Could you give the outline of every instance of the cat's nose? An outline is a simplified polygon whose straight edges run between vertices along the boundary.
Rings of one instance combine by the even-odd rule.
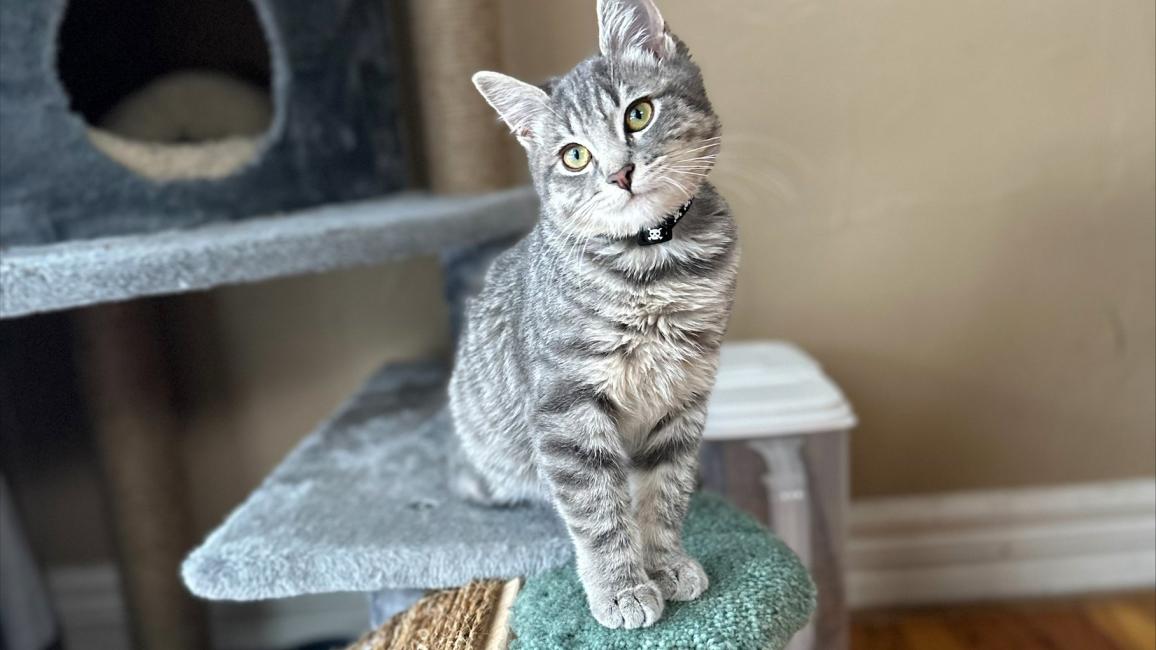
[[[634,163],[628,163],[619,170],[608,176],[607,181],[611,184],[616,184],[621,188],[627,191],[631,191],[632,179],[635,168]]]

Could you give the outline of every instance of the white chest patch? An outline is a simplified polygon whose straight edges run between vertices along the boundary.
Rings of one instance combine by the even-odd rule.
[[[690,342],[699,337],[703,327],[721,327],[719,323],[707,323],[703,320],[718,320],[726,317],[721,313],[710,319],[697,312],[674,310],[668,302],[660,308],[648,309],[646,304],[636,305],[630,314],[619,314],[613,336],[615,352],[597,365],[597,381],[603,391],[619,409],[619,427],[629,448],[637,447],[660,419],[686,404],[694,394],[710,390],[717,363],[717,354],[704,352]]]

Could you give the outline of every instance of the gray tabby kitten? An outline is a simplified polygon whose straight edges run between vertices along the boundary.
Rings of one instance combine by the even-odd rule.
[[[719,150],[721,126],[706,96],[701,73],[684,44],[670,33],[652,0],[599,0],[600,52],[542,89],[494,72],[479,72],[473,81],[526,150],[542,209],[540,222],[526,238],[494,260],[480,295],[471,302],[450,386],[450,403],[460,444],[452,477],[457,492],[482,503],[503,504],[531,499],[552,501],[564,520],[575,544],[577,565],[592,614],[604,627],[648,627],[661,617],[665,600],[694,600],[709,587],[707,574],[681,546],[681,527],[697,477],[697,458],[705,413],[734,296],[738,256],[735,225],[724,201],[706,180]],[[647,239],[663,239],[664,230],[672,239],[652,246]]]

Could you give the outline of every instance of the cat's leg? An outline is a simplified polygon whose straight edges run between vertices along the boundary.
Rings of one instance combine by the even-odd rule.
[[[634,518],[628,472],[628,462],[615,426],[612,407],[591,392],[576,389],[557,399],[546,399],[538,410],[536,446],[540,471],[568,528],[574,542],[578,572],[585,591],[591,612],[599,623],[609,628],[634,628],[650,626],[661,617],[664,602],[658,587],[647,575],[643,562],[638,528]]]
[[[701,434],[705,418],[705,400],[680,413],[663,419],[649,435],[644,446],[632,459],[635,471],[637,512],[646,570],[659,586],[664,597],[669,600],[683,601],[695,599],[709,587],[709,580],[701,565],[683,550],[681,536],[682,526],[687,510],[690,496],[696,485]]]
[[[484,457],[474,461],[467,451],[464,441],[455,436],[449,439],[446,446],[447,477],[450,490],[459,497],[474,504],[491,507],[511,505],[521,500],[509,487],[515,477],[513,471],[503,475],[504,481],[493,481],[494,472],[487,473],[482,471],[475,462],[486,462]]]
[[[517,469],[512,469],[502,466],[495,468],[491,466],[488,472],[480,468],[466,456],[461,449],[451,451],[448,460],[448,479],[450,490],[460,498],[478,505],[490,507],[504,507],[532,501],[541,502],[549,502],[549,495],[543,491],[540,479],[534,470],[530,460],[521,463]],[[510,453],[511,458],[517,454]]]
[[[449,474],[449,484],[453,493],[466,500],[479,505],[488,506],[494,506],[507,505],[510,501],[499,498],[489,480],[467,460],[459,455],[450,457]]]

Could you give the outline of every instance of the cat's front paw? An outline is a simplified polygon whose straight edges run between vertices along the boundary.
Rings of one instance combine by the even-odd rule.
[[[662,595],[665,599],[675,601],[689,601],[698,598],[709,586],[709,578],[700,564],[692,558],[682,553],[671,553],[655,563],[654,567],[648,570],[649,574],[659,587]]]
[[[615,593],[610,592],[589,594],[590,611],[603,627],[632,629],[651,626],[661,617],[664,607],[664,600],[657,585],[650,580],[619,590]]]

